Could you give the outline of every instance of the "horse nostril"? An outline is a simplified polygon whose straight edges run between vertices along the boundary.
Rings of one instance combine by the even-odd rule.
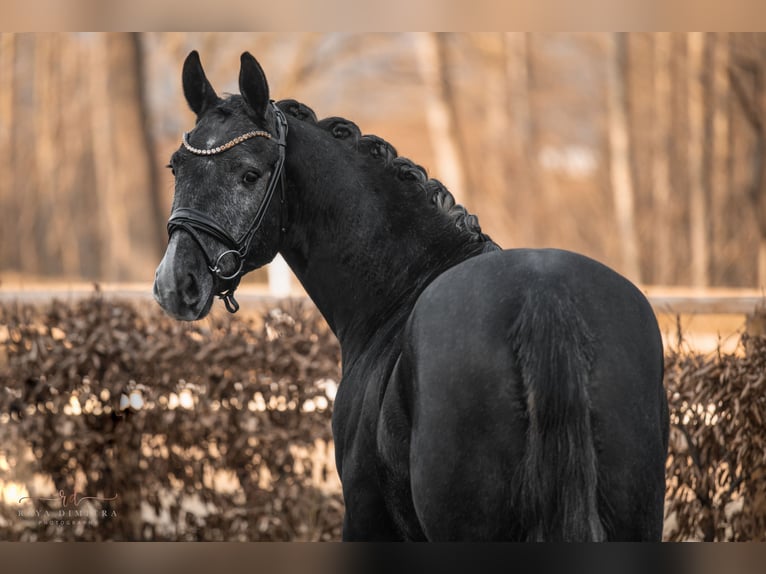
[[[181,294],[184,301],[187,305],[192,306],[198,302],[200,295],[199,284],[195,277],[191,273],[187,273],[181,286]]]

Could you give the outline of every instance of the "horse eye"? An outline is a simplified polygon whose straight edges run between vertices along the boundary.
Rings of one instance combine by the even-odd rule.
[[[244,183],[249,184],[253,184],[258,180],[259,176],[258,172],[252,171],[248,171],[244,174],[243,179]]]

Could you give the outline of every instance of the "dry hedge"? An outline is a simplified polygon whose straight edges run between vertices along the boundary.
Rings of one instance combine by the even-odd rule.
[[[672,540],[739,541],[766,541],[766,399],[764,382],[766,378],[766,338],[745,335],[741,336],[739,352],[705,354],[683,351],[683,345],[666,353],[665,381],[671,408],[670,452],[667,463],[666,515],[676,522],[675,528],[667,528],[667,537]]]
[[[339,379],[339,349],[333,336],[310,308],[297,304],[265,313],[261,321],[219,316],[192,324],[181,324],[154,310],[142,312],[132,303],[106,301],[99,296],[74,304],[55,302],[45,309],[15,304],[0,306],[0,337],[5,356],[0,355],[0,452],[7,461],[3,478],[29,484],[36,474],[50,475],[53,484],[44,492],[29,492],[30,497],[52,497],[57,492],[118,499],[112,502],[87,501],[77,505],[69,496],[63,523],[18,517],[49,508],[55,519],[61,513],[61,501],[7,501],[0,509],[0,540],[320,540],[339,539],[343,508],[332,459],[330,421],[332,392]],[[72,512],[89,507],[96,514],[93,520],[69,519]]]
[[[332,456],[330,415],[339,373],[340,353],[336,341],[312,306],[288,302],[257,317],[216,316],[193,324],[177,323],[156,309],[96,296],[77,303],[54,302],[44,307],[15,304],[0,304],[0,479],[28,487],[28,493],[5,488],[5,500],[0,499],[0,540],[339,540],[343,508]],[[677,347],[666,355],[666,382],[671,408],[671,446],[667,464],[666,537],[671,540],[765,540],[766,499],[763,383],[766,376],[766,339],[742,337],[741,353],[702,355]],[[17,501],[20,496],[55,498],[59,490],[67,499]],[[73,501],[71,493],[117,500]]]

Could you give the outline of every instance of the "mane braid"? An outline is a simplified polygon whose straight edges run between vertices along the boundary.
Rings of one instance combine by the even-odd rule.
[[[420,188],[426,198],[431,204],[451,218],[457,228],[467,234],[471,241],[488,243],[488,249],[500,249],[482,230],[477,217],[466,210],[462,205],[456,204],[454,197],[439,180],[429,178],[425,169],[404,157],[399,157],[395,148],[385,140],[375,135],[362,135],[360,129],[353,121],[338,117],[329,117],[318,121],[314,111],[306,105],[295,100],[290,99],[277,102],[277,106],[286,114],[308,123],[314,124],[331,134],[335,138],[351,146],[361,153],[382,162],[402,181],[410,181]]]

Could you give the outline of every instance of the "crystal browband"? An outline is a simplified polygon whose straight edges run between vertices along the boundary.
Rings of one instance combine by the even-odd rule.
[[[220,153],[229,149],[242,142],[254,137],[265,137],[272,140],[272,136],[269,132],[261,130],[257,130],[255,131],[251,131],[236,137],[228,142],[214,148],[208,149],[195,148],[189,144],[188,139],[189,132],[184,133],[183,138],[183,146],[189,151],[198,155],[211,155]]]

